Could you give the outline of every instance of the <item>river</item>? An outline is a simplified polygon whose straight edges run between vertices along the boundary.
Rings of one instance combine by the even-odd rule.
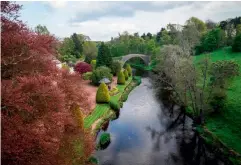
[[[189,143],[194,134],[191,128],[191,119],[186,118],[185,126],[180,125],[167,130],[167,128],[173,120],[165,114],[162,104],[156,99],[151,82],[150,82],[149,78],[142,78],[142,83],[138,86],[130,93],[128,98],[121,109],[119,116],[116,120],[110,121],[106,132],[110,133],[111,137],[111,142],[107,148],[103,150],[99,150],[95,152],[95,157],[99,160],[99,164],[104,165],[179,165],[188,164],[187,158],[191,159],[194,152],[192,148],[184,145]],[[96,141],[98,142],[100,134],[105,131],[101,130],[98,135]],[[212,164],[217,164],[215,160]]]

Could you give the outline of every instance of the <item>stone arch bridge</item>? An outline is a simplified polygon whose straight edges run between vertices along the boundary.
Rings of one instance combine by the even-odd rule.
[[[149,65],[150,61],[150,56],[149,55],[139,54],[129,54],[124,56],[113,58],[116,59],[121,60],[123,62],[123,66],[126,62],[127,61],[132,58],[138,57],[142,59],[147,66]]]

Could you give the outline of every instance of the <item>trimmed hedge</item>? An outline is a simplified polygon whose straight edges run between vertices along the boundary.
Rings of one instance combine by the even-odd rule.
[[[110,143],[110,134],[108,133],[104,133],[100,136],[99,145],[101,146],[108,145],[106,144]]]
[[[129,76],[128,71],[126,69],[124,70],[125,80],[128,80]]]
[[[118,74],[117,84],[124,85],[125,83],[125,76],[123,72],[121,70]]]
[[[90,80],[92,75],[92,72],[87,72],[83,74],[83,79],[86,80]]]
[[[115,111],[119,111],[120,109],[120,103],[119,105],[118,101],[111,100],[109,103],[109,104],[112,110],[113,109]]]
[[[110,100],[110,95],[107,87],[105,83],[101,83],[97,91],[96,98],[96,102],[99,103],[108,103]]]
[[[127,64],[126,69],[128,72],[129,76],[133,75],[132,74],[132,69],[130,65],[131,64]]]

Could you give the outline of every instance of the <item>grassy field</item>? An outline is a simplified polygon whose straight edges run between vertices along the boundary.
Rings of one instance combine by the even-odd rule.
[[[93,123],[97,120],[103,116],[107,114],[111,111],[109,104],[97,104],[95,108],[91,114],[84,119],[84,127],[86,128],[90,128]],[[125,85],[117,85],[117,88],[119,92],[117,95],[111,96],[111,100],[116,100],[117,102],[120,98],[126,87],[127,86],[128,86],[131,81],[132,81],[132,77],[130,77],[126,83],[125,84]]]
[[[225,106],[225,110],[221,112],[222,113],[216,115],[208,116],[206,120],[206,125],[208,129],[212,132],[224,143],[235,151],[239,153],[241,153],[241,76],[237,77],[236,77],[229,88],[227,92],[227,101]],[[210,53],[210,57],[212,61],[225,60],[234,60],[240,64],[240,74],[241,72],[241,53],[233,53],[232,54],[230,46],[228,49],[227,47],[220,50]],[[204,53],[203,55],[195,56],[195,62],[196,62],[205,57]]]

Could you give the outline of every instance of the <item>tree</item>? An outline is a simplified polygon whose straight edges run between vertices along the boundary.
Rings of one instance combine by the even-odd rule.
[[[122,67],[122,63],[123,62],[119,61],[115,60],[117,61],[113,61],[111,68],[112,72],[113,75],[117,75],[117,73],[121,71]]]
[[[148,39],[152,39],[152,35],[149,31],[146,36]]]
[[[46,35],[50,34],[46,26],[43,26],[39,24],[39,26],[38,24],[35,28],[35,32],[39,34]]]
[[[241,52],[241,34],[240,34],[236,36],[233,43],[232,47],[232,51],[235,52]]]
[[[221,64],[211,64],[209,58],[205,58],[196,65],[193,62],[193,60],[188,52],[183,51],[180,47],[172,45],[168,45],[163,47],[161,51],[162,56],[157,56],[159,57],[157,67],[155,71],[157,75],[154,82],[157,89],[160,93],[164,93],[167,95],[161,95],[164,96],[169,95],[169,99],[175,104],[180,105],[178,106],[182,107],[180,112],[186,114],[184,110],[189,106],[193,112],[194,119],[194,123],[199,124],[203,124],[204,120],[204,112],[209,109],[210,102],[210,98],[214,96],[215,89],[220,88],[220,82],[224,82],[229,79],[232,79],[235,75],[236,77],[239,70],[238,65],[233,62],[221,62]],[[210,75],[215,78],[208,79]]]
[[[236,27],[236,36],[240,34],[241,34],[241,24],[238,24]]]
[[[207,28],[204,22],[201,20],[195,17],[192,17],[186,21],[186,24],[189,25],[193,25],[197,28],[200,33],[201,33],[205,32]]]
[[[95,42],[89,41],[85,41],[83,47],[83,53],[85,57],[85,62],[89,63],[93,60],[95,60],[97,56],[97,52],[98,50],[96,45]]]
[[[77,34],[76,33],[72,33],[74,34],[71,36],[72,41],[73,39],[74,45],[74,54],[77,59],[80,58],[83,52],[83,42],[82,44]]]
[[[105,43],[103,41],[99,47],[97,59],[96,67],[104,66],[111,67],[112,62],[112,58],[110,52],[110,51],[107,45],[103,44]]]
[[[96,96],[96,102],[99,103],[108,103],[110,101],[110,97],[108,89],[105,83],[101,83],[97,91]]]
[[[87,63],[84,62],[80,62],[76,64],[74,68],[74,71],[78,72],[80,74],[86,73],[87,72],[91,72],[92,70],[91,65]]]
[[[124,71],[120,71],[118,74],[118,76],[117,83],[121,85],[124,85],[125,83],[125,76],[123,72]]]
[[[60,54],[60,60],[63,62],[75,62],[76,60],[76,58],[74,50],[74,43],[72,39],[70,38],[64,38],[64,40],[60,45],[58,49],[58,50]]]
[[[75,151],[65,147],[65,151],[70,154],[64,154],[64,158],[60,153],[63,144],[67,144],[67,146],[71,146],[72,142],[77,140],[81,142],[81,147],[83,147],[84,154],[77,157],[83,161],[86,161],[88,157],[94,149],[91,137],[87,133],[82,131],[72,114],[71,106],[74,102],[81,107],[82,111],[86,114],[90,108],[85,98],[87,94],[82,87],[78,75],[70,74],[67,70],[58,69],[53,61],[56,57],[56,51],[57,41],[52,35],[38,34],[31,30],[20,20],[18,20],[21,6],[13,2],[5,1],[1,3],[1,35],[2,45],[1,64],[2,78],[1,82],[2,102],[1,106],[2,146],[1,160],[3,164],[10,165],[24,164],[27,165],[37,164],[41,165],[64,164],[64,160],[70,160],[71,155],[75,155]],[[64,141],[67,137],[71,141]]]
[[[108,67],[102,66],[97,68],[92,72],[92,74],[91,79],[93,84],[96,85],[98,85],[100,80],[104,78],[108,78],[111,82],[112,80],[113,74],[112,76],[111,71]]]
[[[207,19],[205,23],[208,30],[214,29],[217,25],[217,23],[213,21],[208,19],[208,21]]]

